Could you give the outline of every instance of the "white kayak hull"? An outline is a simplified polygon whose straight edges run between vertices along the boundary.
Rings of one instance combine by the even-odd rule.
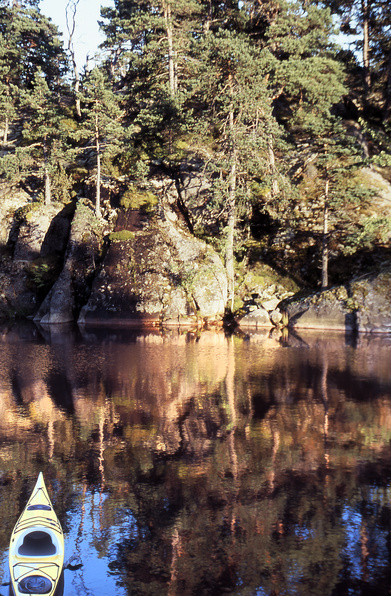
[[[62,529],[47,492],[42,473],[40,473],[30,498],[24,510],[18,520],[11,535],[9,553],[9,564],[12,588],[14,596],[21,596],[27,594],[34,596],[44,594],[48,596],[58,596],[61,587],[64,556],[64,539]]]

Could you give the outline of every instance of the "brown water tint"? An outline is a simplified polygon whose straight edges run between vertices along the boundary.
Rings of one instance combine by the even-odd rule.
[[[3,584],[8,583],[7,552],[11,530],[28,497],[40,470],[43,474],[66,536],[66,559],[73,558],[65,574],[65,596],[184,595],[374,595],[391,594],[391,337],[365,337],[356,341],[341,334],[289,336],[263,334],[226,338],[223,332],[145,334],[121,330],[43,332],[32,325],[2,329],[0,352],[0,566]],[[0,594],[7,594],[7,585],[1,586]]]

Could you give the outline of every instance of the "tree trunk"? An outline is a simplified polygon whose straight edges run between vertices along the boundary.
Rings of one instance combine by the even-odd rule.
[[[234,301],[234,234],[236,222],[236,186],[237,180],[236,157],[236,150],[234,149],[232,153],[232,163],[229,178],[228,209],[227,234],[227,238],[225,260],[228,286],[227,301],[227,306],[231,313],[232,311],[233,313]]]
[[[365,101],[367,99],[371,85],[371,81],[369,61],[369,17],[370,19],[369,10],[369,4],[370,0],[362,0],[362,7],[363,29],[363,63],[364,85]]]
[[[388,120],[389,116],[390,116],[391,104],[391,51],[390,49],[388,60],[387,78],[385,95],[385,99],[383,119],[384,121]]]
[[[204,33],[208,33],[210,30],[212,19],[212,0],[209,0],[208,3],[207,12],[207,16],[203,27],[204,31]]]
[[[9,116],[6,112],[4,124],[3,141],[3,145],[7,145],[8,141],[9,129]],[[10,95],[10,90],[8,80],[6,83],[6,93],[7,103],[8,103]]]
[[[3,145],[7,145],[8,141],[9,127],[9,119],[7,114],[5,117],[4,125],[3,138]]]
[[[80,79],[75,58],[75,54],[73,42],[73,38],[76,26],[76,16],[77,6],[80,0],[68,0],[68,3],[66,7],[66,23],[68,31],[68,51],[70,52],[72,65],[74,76],[74,84],[75,106],[77,116],[80,121],[81,119],[81,104],[79,96],[80,84]],[[72,12],[72,23],[69,22],[69,13],[70,9]]]
[[[44,174],[45,178],[45,189],[44,193],[45,199],[45,205],[50,205],[51,203],[51,184],[50,175],[47,167],[45,166]]]
[[[236,196],[237,174],[237,153],[235,139],[235,128],[233,107],[231,106],[229,114],[229,126],[231,149],[231,167],[229,176],[228,199],[228,204],[227,239],[225,260],[228,286],[227,301],[227,308],[233,313],[234,299],[234,233],[236,221]],[[229,74],[228,81],[231,97],[234,92],[231,73]]]
[[[75,61],[73,57],[72,59],[75,79],[74,87],[75,99],[75,106],[77,117],[80,121],[82,116],[81,111],[81,102],[79,96],[80,85],[80,81],[79,74],[77,70],[77,66]]]
[[[325,185],[325,196],[323,218],[323,228],[322,251],[322,277],[321,288],[324,289],[328,287],[328,213],[329,191],[329,181],[327,178]]]
[[[173,31],[171,15],[171,7],[166,3],[164,3],[164,17],[166,25],[166,31],[168,44],[169,78],[169,82],[170,92],[173,97],[177,90],[177,67],[175,59],[175,53],[173,45]]]
[[[101,197],[101,163],[100,145],[99,134],[99,128],[98,115],[96,112],[95,119],[95,143],[97,159],[97,163],[96,186],[96,198],[95,213],[97,217],[101,218],[101,207],[100,209]]]
[[[228,286],[227,305],[231,312],[233,312],[234,300],[234,235],[236,215],[235,195],[236,187],[236,165],[235,160],[231,166],[229,195],[227,228],[228,232],[227,236],[226,253],[225,257]]]
[[[44,168],[44,201],[45,205],[51,205],[51,183],[48,165],[48,158],[47,151],[46,138],[44,138],[43,143]]]
[[[271,136],[270,134],[268,141],[269,164],[272,176],[272,196],[276,196],[278,194],[279,190],[278,179],[277,181],[276,175],[275,160],[275,156],[273,146],[273,141]]]

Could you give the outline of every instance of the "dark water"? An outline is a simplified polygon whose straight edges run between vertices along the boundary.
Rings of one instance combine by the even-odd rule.
[[[43,471],[48,488],[65,533],[67,558],[74,557],[74,567],[65,571],[65,596],[186,595],[388,595],[391,591],[391,336],[351,339],[341,334],[309,334],[300,337],[260,334],[245,338],[226,338],[222,332],[145,334],[120,330],[44,332],[29,326],[0,330],[0,583],[8,583],[8,543],[12,528],[28,497],[39,471]],[[8,594],[6,585],[1,586],[0,594]]]

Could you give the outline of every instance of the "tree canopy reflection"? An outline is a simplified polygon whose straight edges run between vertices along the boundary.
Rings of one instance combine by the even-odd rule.
[[[390,583],[391,372],[389,366],[390,342],[385,338],[362,339],[356,348],[347,344],[342,336],[309,336],[299,342],[267,334],[244,339],[209,331],[198,336],[189,334],[145,334],[127,342],[107,334],[100,338],[78,336],[61,341],[22,341],[17,337],[3,336],[0,364],[1,551],[6,552],[12,527],[25,502],[37,473],[42,469],[70,546],[85,563],[81,570],[65,579],[69,589],[88,589],[88,577],[103,559],[121,594],[312,594],[386,594]]]

